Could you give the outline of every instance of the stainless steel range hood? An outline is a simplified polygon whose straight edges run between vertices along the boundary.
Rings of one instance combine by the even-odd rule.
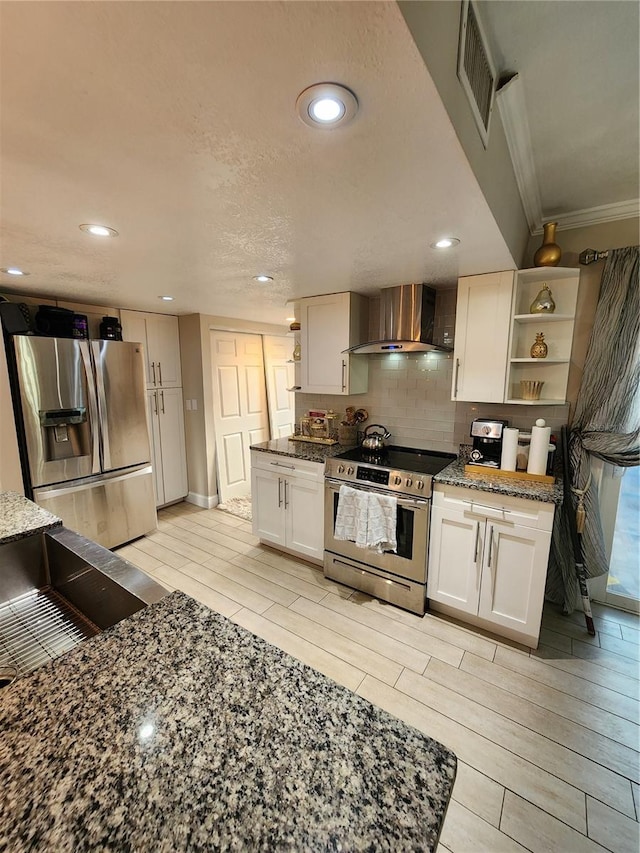
[[[351,347],[347,352],[357,354],[400,352],[422,352],[437,351],[450,352],[451,348],[433,343],[436,290],[423,284],[411,284],[381,289],[379,339]]]

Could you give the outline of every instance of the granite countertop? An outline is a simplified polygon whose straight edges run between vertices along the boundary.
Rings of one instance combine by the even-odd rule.
[[[12,492],[2,492],[0,496],[0,545],[47,531],[62,525],[62,520],[18,493]]]
[[[287,438],[279,438],[252,445],[249,449],[282,455],[315,462],[322,463],[328,458],[339,455],[347,450],[348,446],[338,444],[328,445],[297,441],[292,441]]]
[[[451,485],[519,498],[539,501],[560,505],[563,500],[563,485],[561,480],[557,478],[555,484],[549,484],[509,478],[503,478],[498,475],[492,474],[490,469],[478,475],[469,475],[464,473],[465,459],[457,459],[434,477],[434,483],[447,485]]]
[[[448,749],[180,592],[175,592],[0,692],[0,763],[3,767],[3,796],[0,801],[1,836],[11,850],[109,850],[114,851],[297,850],[435,850],[455,776],[457,759]]]

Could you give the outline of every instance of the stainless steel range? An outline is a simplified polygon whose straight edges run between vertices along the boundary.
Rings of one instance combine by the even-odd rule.
[[[358,447],[325,461],[325,511],[324,572],[325,576],[416,613],[423,614],[425,610],[428,542],[433,476],[441,471],[455,459],[455,455],[393,446],[374,452]],[[344,484],[366,491],[395,496],[397,500],[396,552],[359,548],[354,542],[337,539],[334,535],[340,488]]]

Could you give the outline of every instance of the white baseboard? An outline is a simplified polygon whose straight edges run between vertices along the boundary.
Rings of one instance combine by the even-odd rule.
[[[218,495],[209,496],[197,494],[198,493],[189,492],[185,499],[186,502],[207,509],[211,509],[218,505],[219,501]]]

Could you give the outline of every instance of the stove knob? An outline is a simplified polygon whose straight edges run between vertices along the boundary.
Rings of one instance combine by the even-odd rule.
[[[397,476],[395,476],[394,479],[394,484],[396,485],[400,485],[402,481],[401,477]]]
[[[424,482],[422,481],[418,481],[416,485],[418,490],[423,490],[424,488]]]
[[[337,473],[341,474],[344,473],[345,468],[344,467],[343,465],[338,465],[337,472]]]
[[[407,487],[411,487],[413,485],[413,481],[411,478],[407,478],[405,482],[405,484]]]
[[[354,471],[354,468],[351,466],[349,466],[347,470],[347,474],[349,475],[353,475]]]

